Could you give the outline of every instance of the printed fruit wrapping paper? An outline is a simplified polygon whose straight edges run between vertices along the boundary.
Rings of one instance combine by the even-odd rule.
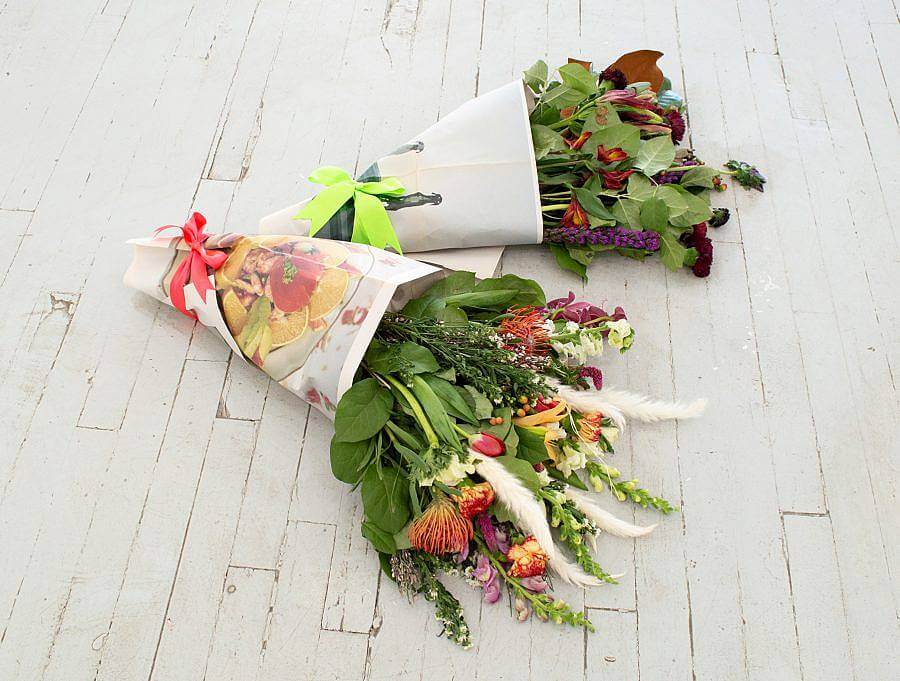
[[[220,335],[233,351],[332,419],[341,394],[351,386],[356,371],[384,312],[401,306],[445,273],[439,268],[365,245],[292,235],[246,235],[234,233],[209,237],[204,247],[224,251],[228,257],[223,266],[208,276],[216,292],[203,300],[192,282],[184,286],[185,306],[197,315],[198,321]],[[124,279],[126,285],[173,306],[170,289],[175,271],[190,251],[182,238],[133,239],[134,257]]]

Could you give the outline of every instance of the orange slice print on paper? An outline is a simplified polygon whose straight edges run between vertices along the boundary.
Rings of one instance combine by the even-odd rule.
[[[272,347],[275,348],[288,344],[298,339],[307,329],[309,322],[309,309],[308,307],[286,315],[275,321],[269,322],[269,327],[272,333]]]
[[[336,267],[330,267],[323,272],[312,294],[309,305],[310,320],[318,320],[333,311],[342,301],[349,283],[349,275],[346,270]]]

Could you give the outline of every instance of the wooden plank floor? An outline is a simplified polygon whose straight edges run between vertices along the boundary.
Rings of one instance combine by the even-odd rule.
[[[900,151],[897,116],[900,69],[900,25],[891,0],[256,0],[0,0],[0,678],[4,681],[382,679],[584,679],[662,681],[864,681],[894,678],[900,663],[900,516],[897,505],[900,429]],[[738,156],[759,163],[771,180],[765,195],[739,191],[722,196],[735,218],[716,234],[714,273],[706,280],[612,257],[597,264],[587,287],[557,270],[547,252],[537,247],[508,249],[502,270],[536,277],[550,290],[626,306],[640,339],[626,359],[606,361],[610,383],[667,397],[708,396],[712,407],[701,421],[634,428],[621,446],[617,464],[681,506],[648,540],[603,542],[603,564],[626,574],[620,586],[586,594],[562,589],[568,601],[582,603],[599,627],[594,635],[509,619],[508,606],[480,607],[478,595],[453,582],[468,611],[477,647],[462,653],[438,638],[428,604],[409,605],[384,579],[358,531],[360,501],[331,477],[326,457],[331,424],[239,361],[191,322],[120,285],[130,255],[124,241],[201,209],[217,230],[254,230],[259,217],[309,193],[303,175],[321,163],[358,167],[410,137],[472,96],[508,82],[539,56],[556,65],[570,55],[605,61],[643,46],[665,51],[664,68],[689,101],[693,145],[711,162]]]

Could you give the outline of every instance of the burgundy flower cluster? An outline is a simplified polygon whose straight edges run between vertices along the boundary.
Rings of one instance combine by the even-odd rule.
[[[707,235],[707,224],[704,222],[693,226],[692,231],[682,236],[681,240],[686,246],[695,248],[699,254],[692,268],[694,275],[698,277],[707,277],[710,273],[711,266],[713,261],[713,246],[711,241]]]
[[[620,226],[613,228],[596,228],[567,226],[544,230],[544,242],[563,243],[571,245],[589,246],[603,245],[649,251],[657,251],[659,247],[659,234],[652,231],[631,230]]]

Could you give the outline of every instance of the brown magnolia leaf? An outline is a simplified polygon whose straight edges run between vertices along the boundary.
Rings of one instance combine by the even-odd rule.
[[[592,65],[592,61],[585,61],[569,57],[567,63],[571,64],[573,63],[578,64],[585,68],[586,70],[590,72]]]
[[[610,66],[624,72],[628,83],[643,82],[649,82],[653,90],[658,93],[661,89],[664,75],[655,62],[664,54],[654,50],[639,50],[622,55]]]

